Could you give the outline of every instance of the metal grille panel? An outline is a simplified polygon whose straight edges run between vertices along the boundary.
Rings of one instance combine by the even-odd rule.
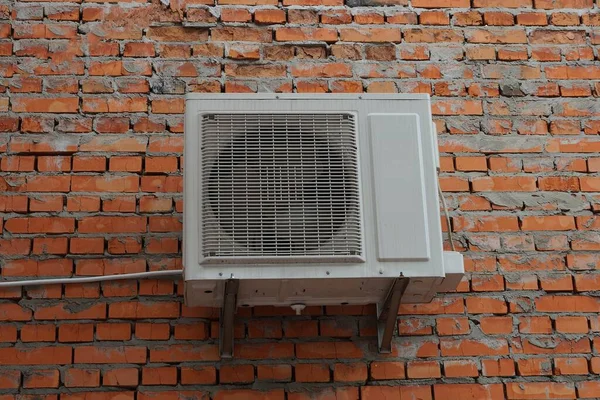
[[[347,113],[210,113],[201,116],[202,232],[202,254],[206,257],[257,257],[264,258],[291,257],[312,258],[325,256],[342,257],[361,255],[361,226],[355,114]]]

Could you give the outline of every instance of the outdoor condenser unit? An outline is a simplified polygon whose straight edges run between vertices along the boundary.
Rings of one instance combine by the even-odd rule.
[[[231,358],[233,347],[233,317],[236,307],[266,305],[291,306],[299,313],[307,305],[377,304],[380,351],[389,352],[399,303],[428,303],[437,292],[455,289],[463,274],[463,262],[460,253],[443,251],[437,172],[439,161],[435,128],[432,120],[428,95],[336,94],[192,94],[187,96],[185,124],[184,241],[185,300],[188,305],[221,307],[221,355]]]

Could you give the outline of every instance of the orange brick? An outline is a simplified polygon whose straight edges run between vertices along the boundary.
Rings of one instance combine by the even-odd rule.
[[[137,322],[135,326],[135,334],[136,338],[144,340],[167,340],[170,336],[170,327],[168,324],[160,323],[141,323]]]
[[[519,326],[519,332],[524,333],[529,333],[548,334],[552,332],[552,327],[551,322],[549,317],[545,316],[534,316],[532,317],[525,317],[520,319]]]
[[[334,381],[339,382],[365,382],[367,378],[367,365],[363,363],[337,363],[334,367]]]
[[[136,208],[136,198],[132,196],[118,196],[105,199],[102,202],[102,210],[106,212],[119,212],[123,213],[130,212],[135,212]]]
[[[114,364],[119,363],[142,364],[146,363],[146,348],[139,346],[125,346],[110,348],[97,348],[93,346],[85,346],[75,348],[74,355],[74,363],[99,364]]]
[[[142,385],[175,385],[177,382],[177,367],[144,367],[142,370]]]
[[[448,1],[442,0],[412,0],[412,6],[422,8],[440,8],[444,7],[453,8],[469,8],[470,4],[469,0],[446,0]]]
[[[153,57],[155,54],[154,45],[153,43],[133,42],[127,42],[124,47],[123,55],[129,57]]]
[[[527,36],[525,31],[521,29],[504,29],[500,30],[498,28],[494,29],[485,29],[487,30],[479,29],[468,32],[466,36],[467,42],[472,43],[508,44],[512,44],[527,43]]]
[[[296,382],[330,382],[330,370],[328,365],[316,364],[297,364],[295,367],[295,376]]]
[[[69,252],[73,254],[104,254],[104,238],[71,238],[70,243],[70,248]]]
[[[489,384],[485,385],[475,384],[434,384],[434,394],[435,398],[451,398],[456,396],[458,398],[465,398],[472,395],[472,398],[481,399],[499,400],[504,399],[504,393],[502,384]]]
[[[25,325],[21,328],[20,333],[20,337],[22,342],[54,342],[56,337],[56,328],[53,324],[51,325]]]
[[[506,385],[507,395],[509,399],[538,399],[546,393],[550,392],[554,398],[575,398],[575,389],[573,383],[559,383],[549,382],[545,383],[533,382],[521,382],[517,383],[507,383]]]
[[[371,378],[378,380],[384,380],[405,379],[406,375],[404,363],[400,362],[387,362],[384,361],[380,362],[373,362],[370,367],[371,373]]]
[[[480,320],[480,327],[483,332],[488,335],[492,335],[497,334],[503,335],[512,333],[513,329],[513,321],[512,317],[482,317]]]
[[[498,52],[498,59],[504,61],[520,61],[528,59],[528,54],[526,49],[515,49],[509,48],[511,49],[500,49]]]
[[[244,9],[231,9],[227,8],[221,10],[221,20],[224,22],[247,22],[251,20],[252,16],[248,10]]]
[[[574,358],[554,358],[555,372],[558,375],[588,375],[588,363],[587,359],[579,357]]]
[[[78,227],[80,233],[127,233],[146,232],[146,218],[137,216],[133,217],[110,217],[101,216],[97,217],[85,217],[79,220]]]
[[[181,367],[181,383],[185,385],[188,384],[215,384],[217,380],[216,375],[216,368],[209,366],[198,366],[194,367]],[[260,365],[259,368],[260,371]]]
[[[440,339],[440,347],[442,356],[494,356],[507,355],[509,351],[508,348],[508,343],[503,339],[493,339],[489,338],[483,341],[472,339],[464,339],[460,340],[454,339]]]
[[[412,361],[407,363],[407,377],[410,379],[420,379],[441,378],[441,371],[439,363],[434,361]]]
[[[585,296],[573,295],[567,297],[561,296],[548,295],[537,298],[535,302],[537,311],[545,312],[597,312],[595,311],[600,303],[597,299]]]
[[[131,327],[129,323],[100,323],[96,325],[96,339],[99,340],[122,341],[128,341],[131,337]]]
[[[22,233],[71,233],[75,231],[74,219],[65,217],[33,217],[29,218],[16,218],[8,219],[4,224],[4,228],[9,232],[17,234]]]
[[[600,384],[596,381],[588,381],[584,382],[578,382],[577,386],[579,398],[592,398],[596,397],[598,392],[600,389]]]
[[[456,157],[455,161],[456,163],[456,169],[460,171],[487,171],[487,161],[485,157]]]
[[[587,318],[584,316],[560,316],[556,318],[556,331],[560,333],[578,333],[587,334],[589,330]]]
[[[534,191],[537,189],[535,177],[495,177],[489,177],[473,178],[472,185],[474,191]]]
[[[470,360],[451,360],[447,361],[444,361],[444,375],[449,378],[472,377],[478,377],[479,373],[477,365],[474,361]]]
[[[79,99],[75,97],[38,98],[29,97],[25,98],[13,97],[12,102],[12,111],[17,112],[46,113],[76,113],[79,109]]]
[[[465,12],[457,12],[453,14],[454,20],[454,26],[475,26],[483,24],[483,20],[482,16],[479,12],[475,11],[469,11]]]
[[[64,200],[62,196],[44,195],[39,195],[34,198],[30,199],[29,206],[29,210],[32,212],[46,212],[59,211],[63,210],[64,206]]]
[[[598,374],[600,371],[600,357],[594,357],[591,359],[590,366],[590,371],[595,374]]]
[[[486,359],[482,361],[482,372],[484,376],[515,376],[515,367],[513,359]]]
[[[484,24],[492,26],[509,26],[514,25],[514,17],[511,13],[505,12],[497,12],[494,11],[490,12],[485,12],[483,16],[484,16]]]
[[[23,388],[56,388],[59,386],[60,376],[60,372],[57,370],[33,370],[24,372],[23,377]]]
[[[63,324],[59,326],[58,333],[58,338],[60,342],[91,342],[93,339],[93,324]]]
[[[541,9],[549,9],[572,8],[589,8],[593,6],[593,0],[535,0],[535,7]]]
[[[436,327],[438,335],[459,335],[468,334],[470,331],[469,322],[467,318],[463,317],[457,317],[455,318],[438,318],[436,321]]]
[[[503,8],[526,8],[532,6],[532,0],[474,0],[473,4],[475,7],[490,8],[494,7]]]
[[[227,48],[227,57],[233,59],[249,59],[247,60],[254,59],[260,59],[260,47],[256,45],[232,45]]]
[[[542,231],[546,230],[553,231],[575,230],[575,222],[573,216],[531,216],[531,217],[522,217],[522,230],[527,231]]]
[[[96,387],[100,386],[100,371],[97,369],[84,369],[70,368],[65,371],[63,376],[63,380],[65,387]]]
[[[355,42],[401,42],[401,33],[399,29],[389,28],[363,28],[355,29],[345,28],[340,30],[340,38],[342,41]]]
[[[573,280],[571,275],[558,275],[556,276],[545,277],[540,279],[541,287],[544,290],[548,292],[563,291],[572,291],[573,287]]]
[[[280,365],[257,365],[257,377],[259,380],[281,382],[287,382],[291,381],[292,373],[292,367],[289,365]],[[352,373],[350,376],[354,376]]]
[[[222,366],[219,371],[220,382],[225,384],[238,383],[249,383],[254,382],[255,374],[253,365],[228,365],[226,366]]]
[[[139,372],[137,368],[112,368],[103,372],[102,381],[103,386],[125,386],[123,387],[138,386],[139,377],[138,379]]]
[[[178,164],[177,157],[145,157],[145,169],[147,173],[170,173],[175,172],[178,168]]]
[[[277,9],[257,9],[254,14],[254,21],[258,24],[278,24],[285,23],[286,19],[285,11]]]
[[[447,14],[443,12],[439,11],[423,11],[419,16],[419,22],[424,25],[449,25],[449,18]]]
[[[19,389],[20,385],[21,372],[14,370],[6,370],[0,378],[0,389]]]
[[[17,341],[17,328],[14,326],[0,326],[0,342],[2,342],[9,343],[9,342],[13,343]]]
[[[531,376],[552,375],[552,363],[550,359],[546,358],[528,358],[526,359],[517,360],[518,374],[522,376]]]

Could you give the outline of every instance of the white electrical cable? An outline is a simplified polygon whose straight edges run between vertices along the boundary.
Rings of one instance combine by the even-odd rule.
[[[442,191],[440,183],[438,179],[438,193],[443,207],[446,220],[447,224],[448,240],[449,238],[450,246],[452,251],[456,251],[453,238],[451,223],[446,201]]]
[[[5,287],[18,287],[38,285],[72,283],[91,283],[95,282],[119,280],[153,278],[157,278],[181,275],[184,270],[178,269],[180,270],[172,270],[154,271],[135,273],[112,275],[81,277],[61,278],[39,279],[26,280],[8,281],[0,281],[0,288]]]

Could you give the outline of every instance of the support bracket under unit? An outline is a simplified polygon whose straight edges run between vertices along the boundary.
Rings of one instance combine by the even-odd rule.
[[[409,278],[401,278],[394,279],[394,281],[383,303],[377,304],[377,320],[378,348],[380,353],[391,353],[391,343],[396,323],[398,311],[402,297],[409,283]]]
[[[225,287],[220,319],[219,342],[220,357],[228,359],[233,358],[234,340],[234,320],[237,304],[237,297],[239,286],[239,280],[235,279],[230,279],[225,282]]]

